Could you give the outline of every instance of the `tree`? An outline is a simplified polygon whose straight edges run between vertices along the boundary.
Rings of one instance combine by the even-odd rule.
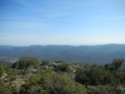
[[[64,72],[71,72],[72,71],[70,65],[68,63],[64,63],[58,66],[58,70]]]
[[[0,94],[12,94],[12,93],[8,88],[0,86]]]
[[[124,60],[122,59],[114,59],[112,63],[112,70],[116,70],[120,69],[123,64],[124,64]]]
[[[80,83],[82,84],[89,85],[100,85],[113,84],[117,84],[118,82],[114,75],[111,71],[107,70],[104,69],[96,65],[97,66],[94,65],[93,67],[93,65],[89,68],[85,68],[79,69],[76,73],[76,75],[75,80]]]
[[[0,78],[3,74],[4,70],[2,65],[0,63]]]
[[[18,61],[12,65],[13,68],[22,69],[26,69],[31,66],[35,67],[33,68],[38,68],[40,64],[38,60],[34,57],[22,57],[24,58],[20,58],[19,61]]]
[[[48,65],[49,63],[49,61],[47,60],[43,60],[45,61],[41,61],[41,65]]]
[[[113,63],[105,64],[104,68],[112,71],[116,70],[120,70],[123,65],[124,65],[124,62],[125,60],[121,59],[115,59],[111,62]]]
[[[76,82],[75,82],[69,78],[65,77],[67,76],[60,75],[54,72],[49,72],[51,73],[46,72],[48,73],[44,73],[41,78],[41,83],[45,89],[50,93],[48,94],[87,94],[87,92],[86,88],[82,85]]]
[[[82,85],[70,79],[63,75],[61,75],[51,70],[45,70],[44,72],[38,75],[35,74],[34,76],[30,77],[28,82],[24,85],[23,85],[21,89],[20,94],[87,94],[87,89]],[[32,92],[34,93],[31,93]]]

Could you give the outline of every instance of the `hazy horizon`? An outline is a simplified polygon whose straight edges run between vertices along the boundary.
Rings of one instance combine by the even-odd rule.
[[[87,44],[79,45],[75,45],[65,44],[67,45],[63,44],[58,45],[60,44],[45,44],[47,45],[39,44],[33,44],[31,45],[0,45],[0,46],[7,47],[7,46],[10,47],[8,46],[13,47],[25,47],[38,46],[70,46],[74,47],[85,46],[91,46],[89,47],[94,46],[104,46],[113,45],[111,46],[116,45],[125,45],[125,44],[89,44],[91,45]]]
[[[95,45],[116,44],[125,44],[125,1],[123,0],[69,0],[36,0],[38,1],[30,0],[1,0],[0,3],[0,45],[11,45],[20,46],[41,45],[71,45],[75,46],[84,45]]]

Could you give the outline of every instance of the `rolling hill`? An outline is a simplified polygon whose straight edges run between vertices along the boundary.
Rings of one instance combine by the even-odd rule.
[[[39,45],[27,46],[22,47],[12,46],[0,46],[0,58],[4,57],[11,58],[19,58],[25,56],[32,56],[36,57],[40,60],[48,60],[54,62],[52,61],[59,60],[63,60],[72,63],[95,63],[102,64],[109,63],[114,59],[118,58],[123,59],[125,59],[125,45],[110,44],[108,45],[87,46],[76,46],[58,45],[53,45],[43,46]]]

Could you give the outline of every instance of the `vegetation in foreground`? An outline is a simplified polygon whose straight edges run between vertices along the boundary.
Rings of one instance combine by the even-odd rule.
[[[21,58],[16,62],[10,66],[0,64],[0,94],[125,94],[125,61],[121,59],[116,59],[112,61],[112,63],[101,65],[91,64],[93,65],[87,64],[69,64],[63,61],[59,60],[52,63],[48,61],[38,61],[36,58],[32,57],[25,57]]]

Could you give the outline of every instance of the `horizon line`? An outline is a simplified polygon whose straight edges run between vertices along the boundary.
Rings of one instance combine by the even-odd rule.
[[[105,44],[81,44],[77,45],[73,44],[75,45],[71,44],[38,44],[24,45],[14,45],[4,44],[6,45],[0,44],[0,46],[7,46],[20,47],[24,47],[37,46],[77,46],[75,47],[80,46],[97,46],[110,45],[125,45],[125,43],[107,43]]]

